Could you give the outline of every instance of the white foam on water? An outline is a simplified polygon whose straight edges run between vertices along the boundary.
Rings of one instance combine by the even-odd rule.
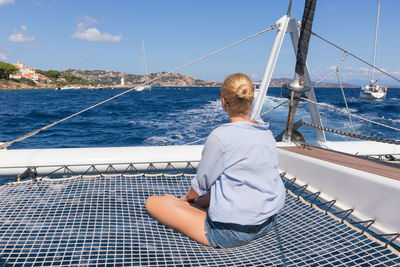
[[[215,126],[220,124],[227,118],[223,111],[219,100],[215,100],[209,102],[203,106],[197,108],[181,111],[173,111],[163,116],[167,122],[163,121],[156,121],[152,122],[152,127],[161,130],[166,130],[166,132],[156,136],[152,136],[144,140],[145,144],[157,145],[180,144],[187,143],[207,136]]]
[[[216,127],[228,121],[228,117],[222,109],[220,100],[216,99],[196,108],[178,111],[172,111],[163,115],[163,120],[156,118],[128,122],[136,126],[151,127],[161,132],[149,137],[144,140],[144,144],[153,145],[180,145],[184,144],[205,138]],[[319,109],[322,122],[324,126],[348,132],[353,131],[348,118],[347,109],[344,107],[338,107],[334,104],[320,102]],[[273,133],[276,134],[283,130],[287,119],[288,109],[288,103],[284,103],[286,104],[261,117],[266,121],[270,122]],[[286,98],[267,95],[263,104],[261,114],[271,109],[284,102]],[[352,107],[350,102],[350,113],[359,115],[385,123],[399,123],[400,119],[392,119],[388,118],[383,120],[375,116],[368,114],[360,114],[359,109]],[[296,121],[301,118],[311,121],[307,102],[300,102],[296,116]],[[356,133],[363,134],[367,123],[354,117],[352,119],[354,127]],[[314,131],[310,127],[306,127],[311,129],[301,131],[305,132],[307,141],[314,138]],[[349,101],[359,101],[354,97],[350,97]],[[198,144],[205,143],[202,139]],[[345,138],[338,135],[337,138]]]

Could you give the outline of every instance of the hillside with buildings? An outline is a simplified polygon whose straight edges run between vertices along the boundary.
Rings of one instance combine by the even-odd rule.
[[[170,73],[162,72],[152,73],[146,76],[140,75],[131,74],[109,70],[106,71],[102,70],[83,70],[68,69],[61,71],[62,74],[66,74],[81,77],[86,81],[100,85],[106,87],[130,86],[131,87],[150,81],[154,79],[159,78],[150,84],[153,86],[218,86],[221,84],[219,82],[211,81],[207,81],[199,79],[183,74]]]
[[[46,71],[34,69],[25,65],[18,61],[16,64],[9,65],[16,71],[9,75],[9,79],[0,81],[0,89],[28,89],[53,88],[65,86],[78,86],[83,88],[92,86],[111,87],[133,87],[152,81],[151,86],[166,86],[170,87],[177,86],[208,87],[213,86],[220,86],[222,82],[203,80],[184,74],[160,72],[150,74],[146,76],[131,74],[109,70],[88,70],[66,69],[61,71],[51,70]],[[277,79],[271,79],[270,87],[280,87],[284,84],[292,81],[286,78],[279,78]],[[337,83],[319,83],[315,87],[338,87]],[[351,84],[343,84],[344,87],[359,87],[359,86]],[[260,81],[255,84],[259,85]]]
[[[11,79],[14,79],[19,80],[23,78],[34,81],[34,82],[47,83],[51,82],[51,80],[43,74],[36,72],[36,70],[24,65],[23,63],[19,62],[15,63],[17,64],[12,64],[18,69],[17,73],[9,75]]]

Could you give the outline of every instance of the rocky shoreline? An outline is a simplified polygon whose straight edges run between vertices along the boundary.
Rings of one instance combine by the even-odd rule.
[[[70,75],[78,77],[81,77],[85,84],[67,84],[70,86],[78,86],[82,88],[87,88],[92,87],[87,84],[96,84],[101,87],[108,88],[131,88],[149,81],[157,79],[151,83],[152,86],[179,87],[217,87],[221,86],[221,82],[216,81],[202,80],[188,75],[176,73],[170,73],[162,72],[152,73],[146,76],[130,74],[108,70],[85,70],[68,69],[60,71],[61,74],[66,76]],[[38,83],[37,81],[35,86],[24,83],[11,80],[0,80],[0,90],[36,89],[54,89],[58,86],[54,83]],[[272,79],[270,85],[272,87],[280,87],[284,84],[289,82],[292,80],[285,78],[279,78],[277,79]],[[335,88],[339,87],[339,85],[335,83],[321,83],[316,87]],[[360,86],[352,84],[342,84],[346,88],[360,88]],[[120,85],[122,80],[125,85]]]

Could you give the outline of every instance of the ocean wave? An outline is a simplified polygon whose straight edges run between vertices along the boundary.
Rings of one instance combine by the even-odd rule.
[[[116,99],[112,104],[97,108],[14,145],[10,148],[38,148],[61,147],[161,145],[173,145],[184,144],[204,138],[216,127],[229,121],[228,117],[222,109],[217,89],[201,88],[192,89],[182,92],[175,90],[155,89],[144,94],[132,93],[130,97]],[[1,140],[12,140],[18,136],[39,128],[70,114],[115,94],[112,90],[106,90],[93,94],[82,92],[74,92],[70,94],[56,94],[52,91],[21,91],[15,92],[15,96],[9,96],[0,110]],[[397,103],[400,98],[400,92],[392,90],[385,101],[365,101],[358,98],[359,90],[345,90],[351,113],[399,128],[400,119],[398,115],[400,107]],[[352,131],[341,94],[340,90],[316,90],[316,97],[321,104],[318,108],[324,126],[350,132]],[[285,127],[288,111],[288,104],[285,104],[262,117],[269,122],[274,135],[279,134]],[[356,132],[364,135],[395,136],[394,131],[353,118],[354,127]],[[262,112],[272,109],[286,100],[280,97],[280,89],[270,88],[263,104]],[[300,119],[311,121],[307,102],[301,102],[297,110],[296,121]],[[308,141],[315,139],[312,127],[302,127],[300,130]],[[339,140],[346,139],[346,137],[328,134],[330,139]],[[40,102],[40,109],[36,104]]]

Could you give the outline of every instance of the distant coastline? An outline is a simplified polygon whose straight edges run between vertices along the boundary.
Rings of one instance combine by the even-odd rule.
[[[82,88],[89,88],[93,83],[105,88],[131,88],[162,76],[162,77],[151,83],[152,86],[171,87],[217,87],[221,86],[221,82],[217,81],[203,80],[187,75],[183,74],[160,72],[152,73],[147,76],[130,74],[108,70],[83,70],[67,69],[59,72],[64,75],[71,75],[81,77],[85,84],[67,84],[70,86],[78,86]],[[0,80],[0,90],[34,89],[54,89],[58,86],[54,83],[42,83],[36,82],[35,86],[11,80]],[[284,84],[290,82],[291,80],[287,78],[277,78],[271,80],[270,87],[280,87]],[[335,83],[319,83],[313,87],[324,88],[335,88],[339,87],[339,84]],[[342,87],[349,88],[360,88],[359,85],[344,83]],[[120,84],[122,80],[124,84]]]

